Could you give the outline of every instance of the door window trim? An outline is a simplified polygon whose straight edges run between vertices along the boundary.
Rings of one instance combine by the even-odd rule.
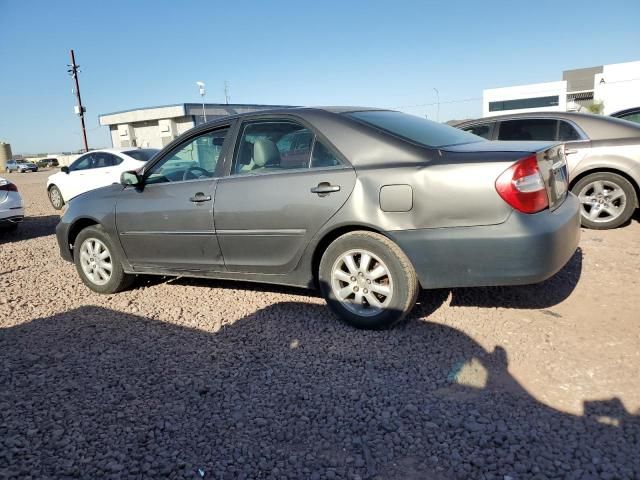
[[[221,178],[251,178],[260,177],[265,175],[284,174],[290,173],[295,174],[328,170],[354,169],[352,165],[340,151],[323,135],[307,121],[294,115],[282,114],[275,115],[271,114],[257,114],[249,117],[245,117],[237,121],[236,127],[234,133],[235,138],[227,153],[225,169]],[[296,123],[308,129],[313,135],[313,141],[311,146],[309,162],[311,163],[316,141],[320,141],[339,161],[340,165],[321,167],[314,167],[296,168],[266,171],[251,174],[243,173],[232,173],[232,169],[244,126],[250,123],[264,122],[291,122]]]
[[[238,121],[234,120],[228,123],[219,124],[203,130],[199,130],[184,137],[180,136],[176,140],[165,147],[166,151],[164,152],[155,159],[152,164],[144,166],[142,172],[143,183],[143,188],[148,188],[154,186],[171,185],[197,182],[210,181],[220,178],[229,149],[230,142],[232,137],[235,132],[234,128]],[[197,138],[225,128],[228,129],[216,166],[214,173],[211,177],[182,180],[178,181],[147,184],[145,182],[154,166],[163,161],[169,155],[173,153],[179,148],[191,142]]]

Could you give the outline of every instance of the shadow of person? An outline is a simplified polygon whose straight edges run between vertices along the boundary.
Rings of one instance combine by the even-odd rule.
[[[0,330],[0,478],[126,477],[145,478],[500,478],[637,478],[640,474],[638,417],[616,409],[617,423],[600,422],[599,417],[567,415],[539,403],[509,375],[507,353],[500,347],[489,353],[458,329],[412,319],[389,331],[358,331],[337,321],[324,306],[298,302],[274,303],[212,333],[97,307],[84,307]]]

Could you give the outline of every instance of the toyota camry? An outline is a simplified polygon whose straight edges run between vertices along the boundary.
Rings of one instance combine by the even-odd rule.
[[[345,107],[284,109],[231,116],[201,125],[181,135],[138,170],[121,173],[121,182],[83,194],[71,200],[56,230],[62,258],[74,262],[80,278],[93,291],[110,294],[129,287],[136,276],[146,274],[231,279],[319,288],[332,311],[356,327],[377,328],[391,325],[411,311],[419,290],[448,287],[526,284],[542,281],[556,273],[573,256],[579,240],[579,205],[575,196],[567,192],[568,178],[563,145],[552,142],[492,142],[451,127],[396,111]]]

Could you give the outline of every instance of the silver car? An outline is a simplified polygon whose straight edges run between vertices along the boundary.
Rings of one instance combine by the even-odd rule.
[[[23,220],[24,216],[24,208],[23,201],[16,185],[5,178],[0,177],[0,230],[15,230]]]
[[[567,192],[567,174],[563,146],[550,142],[487,142],[474,135],[428,120],[394,111],[354,108],[300,108],[238,115],[203,124],[182,135],[156,155],[140,170],[122,173],[121,182],[72,198],[56,230],[62,258],[74,262],[81,280],[95,292],[113,293],[130,286],[135,275],[148,274],[232,279],[319,288],[332,309],[343,319],[358,327],[377,328],[387,326],[403,317],[414,306],[419,288],[525,284],[542,281],[560,270],[575,252],[580,235],[577,198]]]
[[[565,142],[570,179],[570,189],[579,199],[581,204],[582,226],[595,229],[610,229],[623,225],[629,220],[637,207],[640,190],[640,125],[616,118],[569,112],[535,112],[491,117],[460,123],[456,127],[490,140],[520,141],[541,140]]]
[[[27,162],[22,160],[8,160],[6,164],[5,170],[7,173],[16,172],[24,173],[28,171],[31,172],[37,172],[38,168],[37,164],[31,162]]]

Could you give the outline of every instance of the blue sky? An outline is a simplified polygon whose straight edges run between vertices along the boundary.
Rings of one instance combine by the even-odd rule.
[[[481,89],[561,79],[561,70],[640,59],[640,4],[637,0],[597,2],[559,1],[374,1],[329,0],[314,2],[276,0],[268,1],[60,1],[0,0],[0,140],[10,142],[15,153],[68,151],[82,148],[79,121],[73,113],[72,81],[66,72],[70,48],[74,48],[81,68],[81,92],[86,106],[90,148],[110,145],[107,127],[98,127],[98,114],[146,106],[199,101],[195,80],[207,82],[207,102],[224,102],[223,81],[230,81],[231,102],[308,105],[359,105],[392,107],[436,119],[436,87],[440,96],[440,120],[481,116]]]

